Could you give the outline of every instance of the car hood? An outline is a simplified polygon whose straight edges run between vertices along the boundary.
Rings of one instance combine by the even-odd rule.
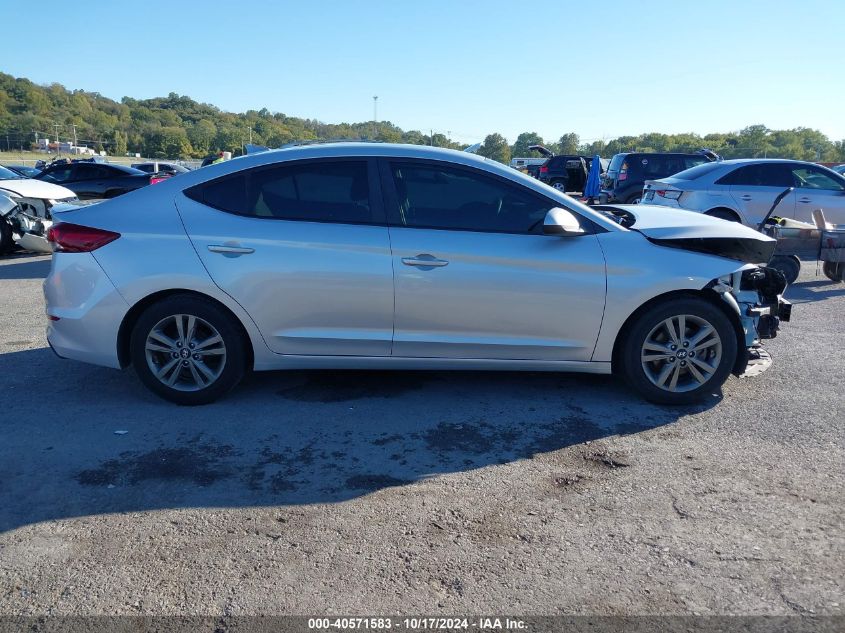
[[[23,178],[25,179],[5,180],[0,180],[0,191],[10,192],[21,197],[51,200],[55,200],[71,198],[77,196],[74,192],[64,187],[55,184],[37,180]]]
[[[652,205],[612,205],[599,208],[615,215],[623,226],[640,233],[655,244],[710,254],[755,264],[768,263],[776,247],[776,240],[737,222],[732,222],[693,212]]]

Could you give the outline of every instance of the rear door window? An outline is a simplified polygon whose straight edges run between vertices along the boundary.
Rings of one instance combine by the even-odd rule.
[[[655,179],[673,175],[685,169],[686,168],[683,156],[657,155],[651,156],[643,155],[633,162],[638,167],[637,172],[641,175],[643,179]]]
[[[248,170],[195,187],[185,192],[188,197],[221,210],[242,215],[270,219],[347,223],[371,223],[373,219],[368,178],[368,167],[366,161],[347,161],[333,162],[314,161]]]
[[[786,187],[792,186],[792,175],[786,164],[772,163],[763,163],[744,166],[733,171],[720,179],[716,184],[723,184],[741,186],[753,186]]]

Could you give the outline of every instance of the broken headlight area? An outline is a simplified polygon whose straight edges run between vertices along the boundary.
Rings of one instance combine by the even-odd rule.
[[[780,321],[788,322],[791,317],[792,304],[781,297],[787,285],[786,277],[777,269],[766,267],[761,267],[748,270],[742,272],[740,280],[740,290],[745,291],[755,291],[759,297],[759,305],[748,307],[748,313],[752,316],[759,316],[757,327],[759,338],[775,338]]]

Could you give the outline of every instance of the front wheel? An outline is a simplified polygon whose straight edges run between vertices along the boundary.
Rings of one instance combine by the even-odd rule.
[[[130,345],[132,363],[142,382],[153,392],[165,399],[180,405],[198,405],[210,403],[222,396],[234,387],[244,375],[246,356],[244,350],[245,341],[238,323],[218,305],[203,298],[189,295],[175,295],[152,305],[143,312],[133,328]]]
[[[0,217],[0,255],[2,255],[12,251],[14,246],[13,233],[11,224],[3,217]]]
[[[827,261],[823,263],[822,270],[825,276],[832,281],[837,282],[845,281],[845,262],[829,262]]]
[[[623,344],[621,359],[622,373],[630,385],[648,400],[660,404],[685,404],[697,401],[719,389],[731,372],[737,356],[737,338],[729,318],[716,306],[702,299],[690,297],[668,300],[649,308],[634,321]]]
[[[768,267],[780,271],[784,276],[788,284],[792,284],[798,279],[801,267],[799,259],[795,256],[791,256],[775,255],[768,264]]]
[[[566,189],[566,182],[562,180],[556,180],[551,183],[552,187],[557,190],[561,192],[565,193]]]

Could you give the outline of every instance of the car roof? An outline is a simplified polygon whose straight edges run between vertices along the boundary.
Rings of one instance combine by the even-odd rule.
[[[328,143],[297,146],[249,154],[187,172],[176,178],[168,179],[152,188],[143,188],[136,193],[152,195],[160,193],[181,191],[214,179],[252,168],[298,160],[314,159],[371,158],[426,159],[479,168],[520,184],[552,199],[560,195],[535,179],[499,162],[467,152],[421,145],[356,142],[332,142]],[[617,230],[620,226],[592,209],[583,210],[582,205],[577,205],[579,210],[596,223],[612,230]]]
[[[799,163],[809,165],[818,165],[809,161],[798,160],[794,159],[766,158],[746,158],[742,159],[731,159],[720,161],[722,164],[729,165],[736,165],[736,166],[750,164],[775,163],[773,164],[782,163]]]
[[[706,156],[699,152],[623,152],[618,155],[628,156],[632,155],[655,156],[680,156],[701,157],[706,158]]]

